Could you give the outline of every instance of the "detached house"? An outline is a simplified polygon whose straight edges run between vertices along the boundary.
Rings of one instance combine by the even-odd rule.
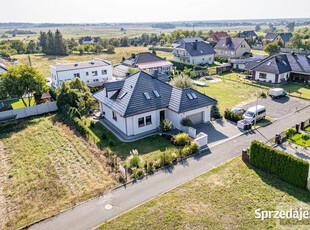
[[[258,35],[254,32],[256,31],[251,30],[253,31],[247,31],[239,32],[237,36],[237,37],[246,38],[253,39],[251,40],[256,41],[258,39]]]
[[[93,37],[93,38],[89,36],[87,36],[83,38],[82,43],[83,44],[95,44],[99,42],[100,38],[101,37]]]
[[[247,57],[251,55],[251,47],[245,38],[233,37],[228,37],[220,39],[220,40],[216,45],[214,48],[217,56],[228,58],[236,58]]]
[[[286,48],[289,42],[293,35],[291,34],[293,33],[267,33],[264,39],[263,38],[263,43],[270,43],[270,42],[279,44],[281,48]]]
[[[173,55],[173,60],[181,62],[189,63],[194,65],[205,64],[213,64],[214,62],[214,58],[215,52],[213,48],[208,44],[201,39],[197,38],[193,39],[194,38],[186,38],[188,39],[183,39],[181,40],[179,45],[174,49],[172,53]]]
[[[227,37],[229,37],[228,33],[226,32],[216,32],[211,35],[210,36],[207,40],[209,42],[213,42],[211,41],[218,42],[219,42],[220,39]]]
[[[99,101],[100,107],[100,112],[104,118],[103,121],[112,132],[119,133],[124,136],[143,135],[157,130],[162,120],[166,119],[170,120],[175,128],[181,129],[181,120],[186,117],[192,120],[194,124],[210,122],[210,106],[217,103],[217,101],[193,89],[179,89],[159,80],[160,79],[141,71],[128,77],[123,80],[105,83],[104,89],[92,95]]]
[[[76,77],[80,78],[82,80],[87,83],[100,82],[110,80],[112,79],[112,71],[111,62],[101,59],[96,59],[86,62],[64,63],[63,64],[59,63],[53,66],[51,64],[50,68],[52,83],[52,87],[56,88],[60,86],[63,81],[68,81]]]
[[[250,71],[253,77],[253,80],[263,81],[273,83],[281,83],[290,79],[294,81],[310,82],[310,58],[304,55],[296,55],[293,53],[291,54],[275,54],[264,59],[260,61],[247,64],[245,68],[246,70]]]

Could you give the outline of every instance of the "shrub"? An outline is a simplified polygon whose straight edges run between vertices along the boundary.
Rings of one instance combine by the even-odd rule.
[[[239,122],[238,121],[243,119],[243,117],[241,113],[234,113],[232,112],[228,109],[227,108],[224,112],[224,117],[228,120],[235,122]]]
[[[183,118],[180,123],[181,123],[182,126],[191,126],[189,127],[193,126],[193,125],[192,121],[188,118]]]
[[[310,141],[310,134],[303,133],[301,136],[301,138],[303,141],[304,145],[306,145],[306,143],[309,139]]]
[[[176,135],[175,134],[173,141],[174,144],[178,146],[184,146],[189,145],[191,144],[191,140],[188,134],[186,133],[181,133]]]
[[[171,164],[172,160],[173,162],[173,157],[171,152],[170,151],[166,151],[162,153],[161,153],[159,157],[160,164],[161,166],[165,166],[169,164]]]
[[[105,133],[102,133],[101,137],[103,141],[104,140],[107,138],[107,137]]]
[[[152,162],[148,162],[147,168],[146,171],[148,173],[153,173],[155,170],[154,163]]]
[[[263,90],[260,94],[260,97],[265,98],[267,97],[267,95]]]
[[[172,123],[167,119],[166,119],[162,121],[161,122],[159,127],[162,132],[168,132],[172,130]]]
[[[139,156],[135,155],[136,156],[131,156],[129,159],[128,164],[129,168],[135,168],[133,167],[139,168],[141,163],[141,160]]]
[[[142,174],[144,174],[142,169],[137,169],[136,173],[135,174],[135,178],[139,178],[140,177],[144,175]]]
[[[189,147],[191,150],[192,154],[199,152],[199,147],[197,143],[196,142],[192,142],[190,146]]]
[[[221,118],[221,117],[218,106],[216,105],[212,105],[211,108],[211,117],[215,119],[217,119]]]
[[[184,89],[189,88],[190,88],[194,85],[193,84],[191,80],[188,76],[184,75],[181,75],[176,77],[171,80],[170,84],[178,88]]]
[[[115,146],[115,142],[110,138],[108,142],[108,145],[111,146]]]
[[[307,182],[309,166],[308,162],[295,157],[286,153],[270,147],[262,143],[257,141],[252,141],[250,148],[250,164],[260,169],[265,171],[265,172],[273,174],[277,176],[281,179],[295,186],[305,189],[307,188]]]
[[[206,67],[201,66],[197,66],[190,64],[181,62],[170,60],[171,64],[172,62],[173,64],[176,68],[178,70],[183,71],[185,67],[188,69],[200,70],[204,70],[208,68]]]
[[[287,136],[287,137],[291,138],[296,132],[296,129],[292,128],[289,128],[285,130],[285,132]]]

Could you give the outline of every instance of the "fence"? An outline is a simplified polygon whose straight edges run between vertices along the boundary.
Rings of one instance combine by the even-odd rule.
[[[195,138],[196,136],[196,129],[192,127],[186,126],[181,126],[181,131],[182,131],[188,134],[190,137]]]
[[[26,118],[27,117],[34,116],[46,113],[53,112],[58,110],[56,102],[48,102],[50,103],[41,104],[23,108],[0,112],[0,119],[3,118],[16,115],[16,119]]]

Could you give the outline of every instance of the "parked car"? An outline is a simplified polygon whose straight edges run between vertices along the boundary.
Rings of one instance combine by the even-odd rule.
[[[285,94],[287,94],[285,90],[281,88],[273,88],[275,89],[270,89],[268,93],[269,96],[273,98],[277,98],[282,97],[287,95]]]
[[[13,110],[13,109],[12,105],[3,103],[2,101],[0,104],[0,112],[6,111],[9,110]]]
[[[257,122],[258,121],[264,119],[265,119],[266,115],[266,107],[261,105],[257,105],[257,106],[252,107],[247,110],[244,114],[243,117],[244,119],[250,121],[253,125],[256,119]]]
[[[234,108],[230,111],[233,113],[238,114],[243,114],[247,111],[241,108]]]

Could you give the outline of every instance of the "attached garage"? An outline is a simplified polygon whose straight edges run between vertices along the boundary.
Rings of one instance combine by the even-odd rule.
[[[203,112],[198,112],[200,113],[196,113],[188,116],[186,117],[189,118],[195,126],[195,124],[198,124],[203,123]]]

